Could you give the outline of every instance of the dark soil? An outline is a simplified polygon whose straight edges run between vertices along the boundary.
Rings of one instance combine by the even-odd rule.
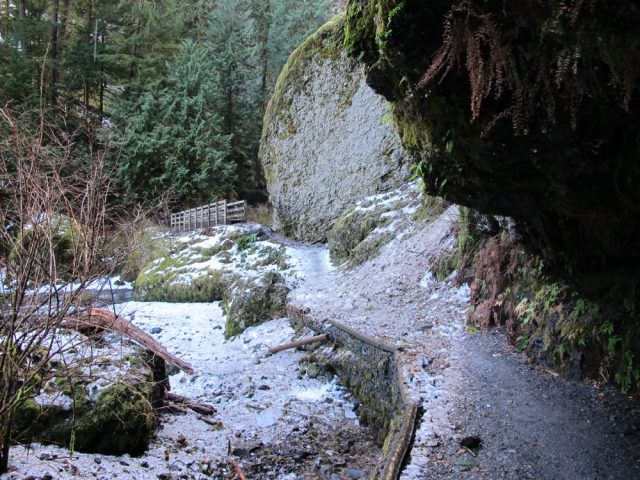
[[[453,425],[451,434],[444,436],[430,454],[430,464],[426,479],[547,479],[552,480],[595,479],[640,479],[640,403],[609,388],[601,388],[555,376],[553,372],[539,370],[531,366],[524,355],[516,352],[509,346],[503,329],[494,329],[484,333],[464,335],[453,349],[446,375],[457,378],[449,398],[452,405],[449,418]],[[482,442],[480,447],[470,452],[461,448],[461,440],[469,436],[479,436]]]

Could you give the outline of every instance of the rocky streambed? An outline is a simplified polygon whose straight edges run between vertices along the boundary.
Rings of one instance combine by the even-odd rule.
[[[379,451],[367,429],[361,426],[355,413],[353,399],[335,380],[306,375],[300,364],[303,352],[286,351],[273,356],[266,355],[268,347],[289,341],[295,333],[286,318],[276,319],[251,328],[230,340],[224,340],[225,317],[216,303],[169,304],[158,302],[128,302],[117,306],[119,313],[153,335],[174,353],[192,364],[196,371],[192,376],[177,371],[170,377],[172,392],[215,406],[217,413],[207,419],[193,412],[161,414],[158,430],[147,451],[138,457],[75,453],[71,456],[68,450],[53,446],[37,445],[14,447],[12,451],[12,472],[5,478],[221,478],[232,478],[231,460],[235,460],[249,478],[328,478],[363,478],[376,462]]]
[[[366,478],[380,459],[380,445],[371,431],[361,424],[356,413],[356,401],[331,373],[307,362],[305,351],[289,350],[269,356],[268,349],[310,332],[294,330],[289,319],[277,314],[284,311],[284,296],[288,288],[297,286],[308,275],[302,270],[307,267],[288,255],[286,247],[269,242],[260,226],[223,227],[211,232],[174,237],[158,236],[166,253],[152,261],[137,279],[135,296],[139,299],[167,296],[171,302],[129,301],[114,305],[115,313],[150,334],[173,354],[191,364],[195,371],[192,375],[168,368],[171,392],[214,407],[215,415],[203,415],[189,410],[157,413],[157,425],[148,448],[139,456],[70,452],[67,448],[36,443],[12,448],[10,479],[37,478],[186,478],[234,478],[234,463],[250,478],[271,479],[319,479]],[[86,363],[108,358],[111,377],[121,367],[124,380],[135,352],[127,340],[110,334],[98,357],[87,356]],[[124,431],[110,439],[112,443],[125,442],[129,435]],[[208,301],[184,303],[176,301],[185,298]]]

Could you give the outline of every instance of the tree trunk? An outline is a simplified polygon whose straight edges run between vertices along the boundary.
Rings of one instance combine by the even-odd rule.
[[[50,52],[51,58],[50,96],[49,97],[52,104],[57,103],[57,93],[58,73],[59,41],[58,34],[59,36],[59,0],[53,0],[53,6],[52,23],[53,23],[50,42],[51,46]]]
[[[92,40],[92,34],[91,34],[93,15],[93,0],[88,0],[88,5],[85,26],[86,24],[87,36],[87,40],[90,44]],[[83,83],[84,87],[84,101],[85,111],[89,111],[90,87],[89,82],[85,79]]]
[[[6,371],[5,376],[2,381],[3,385],[6,389],[0,397],[0,406],[4,412],[4,414],[0,419],[0,476],[8,471],[8,465],[13,416],[11,410],[11,404],[14,398],[14,388],[15,386],[9,378],[6,378]]]
[[[266,0],[263,16],[260,34],[261,49],[260,53],[261,79],[260,96],[263,107],[265,106],[268,100],[268,76],[269,60],[268,49],[269,37],[271,26],[271,0]]]
[[[5,0],[5,5],[3,15],[3,32],[2,32],[4,40],[8,39],[10,24],[10,0]]]
[[[0,434],[0,475],[7,473],[8,469],[9,449],[10,445],[8,440],[10,435],[10,428]]]

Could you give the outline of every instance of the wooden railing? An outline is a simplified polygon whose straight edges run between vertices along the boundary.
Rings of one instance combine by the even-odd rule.
[[[246,205],[245,201],[241,201],[229,203],[225,200],[218,202],[171,214],[170,221],[170,228],[174,230],[184,231],[233,223],[245,222],[246,212]]]

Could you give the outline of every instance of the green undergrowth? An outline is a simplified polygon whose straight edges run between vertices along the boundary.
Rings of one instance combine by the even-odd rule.
[[[122,279],[131,282],[135,281],[140,273],[153,259],[157,258],[169,249],[169,242],[158,236],[160,232],[159,228],[147,225],[145,228],[140,228],[131,233],[130,237],[123,236],[117,240],[117,244],[114,246],[116,259],[119,255],[118,252],[122,250],[126,251],[118,267]]]
[[[461,281],[469,279],[471,265],[474,256],[480,246],[482,241],[482,237],[475,229],[474,219],[471,210],[465,207],[459,207],[459,218],[455,229],[456,245],[453,250],[444,252],[434,257],[429,260],[430,269],[437,281],[442,281],[447,278],[455,271],[457,271]]]
[[[529,252],[512,233],[504,231],[488,236],[473,227],[478,217],[468,210],[462,213],[458,228],[456,249],[431,262],[437,280],[445,279],[453,269],[458,269],[458,281],[471,281],[472,306],[468,321],[472,327],[488,328],[495,325],[505,325],[509,339],[516,349],[526,353],[533,362],[575,378],[588,377],[600,382],[615,382],[623,392],[636,391],[640,388],[640,330],[638,326],[640,290],[640,279],[633,275],[609,288],[595,290],[588,294],[582,289],[557,276],[540,257]]]

